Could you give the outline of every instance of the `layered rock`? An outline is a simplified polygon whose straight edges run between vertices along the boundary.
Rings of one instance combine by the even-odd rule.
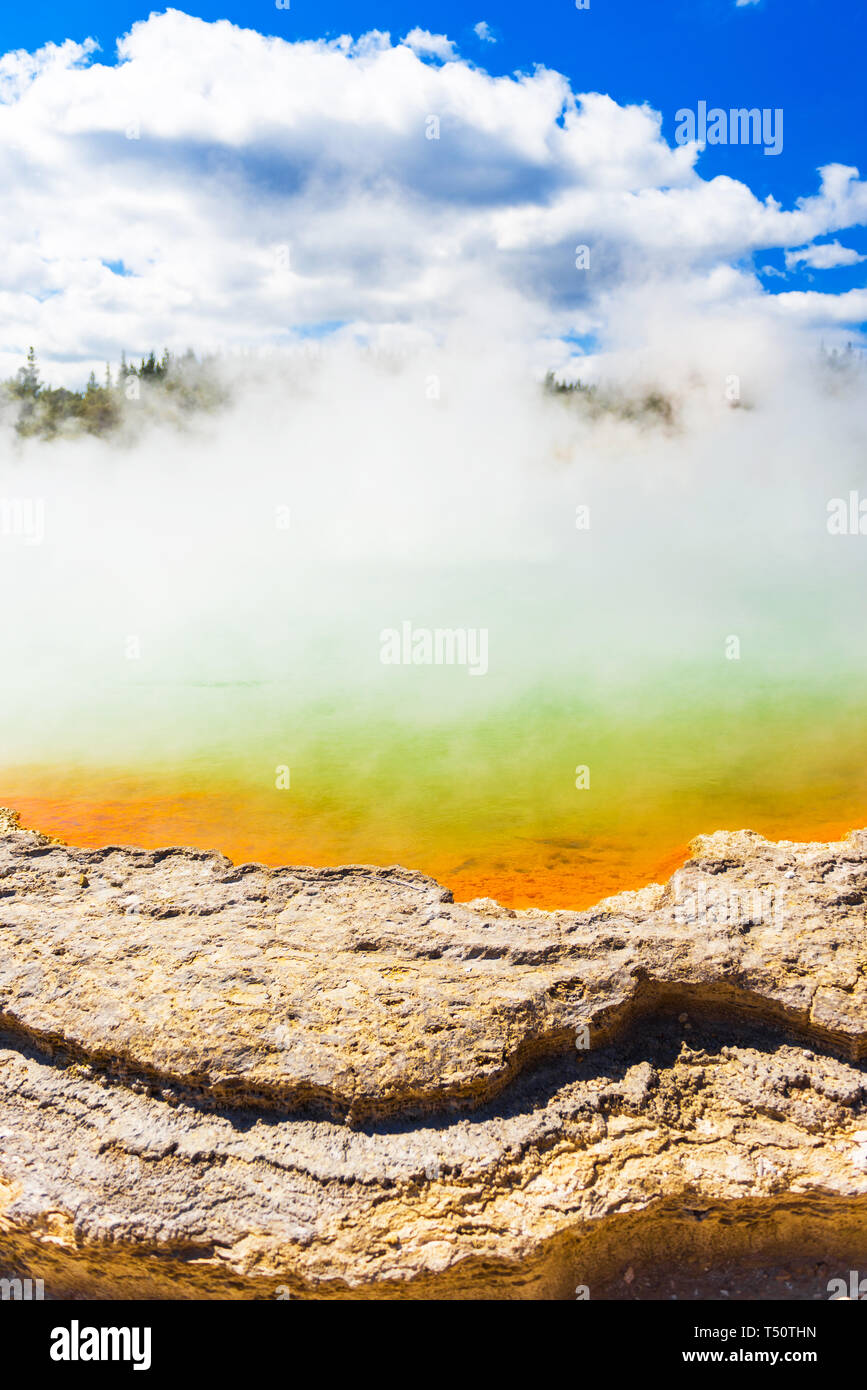
[[[41,1278],[54,1296],[376,1297],[573,1296],[578,1284],[603,1297],[625,1272],[652,1268],[663,1252],[669,1266],[814,1258],[849,1263],[867,1255],[867,931],[867,831],[833,844],[772,844],[749,832],[701,837],[672,882],[609,899],[587,912],[512,912],[486,900],[460,906],[433,880],[400,868],[270,869],[192,850],[76,849],[19,830],[11,817],[0,835],[0,1266]]]

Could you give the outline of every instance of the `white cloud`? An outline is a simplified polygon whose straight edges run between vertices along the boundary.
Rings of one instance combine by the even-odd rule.
[[[436,57],[445,62],[453,59],[457,56],[455,45],[445,35],[434,34],[416,27],[407,34],[402,43],[410,48],[419,55],[427,55]]]
[[[496,39],[487,21],[483,20],[474,25],[474,31],[479,39],[486,42],[495,43]]]
[[[32,341],[55,380],[78,381],[101,361],[164,346],[268,348],[328,326],[343,335],[378,342],[441,336],[456,320],[474,316],[519,339],[547,341],[563,332],[605,334],[630,321],[637,336],[645,322],[624,309],[652,283],[660,297],[725,312],[790,312],[742,267],[754,253],[799,247],[867,220],[867,186],[852,167],[832,164],[822,169],[820,189],[787,210],[731,177],[702,178],[696,147],[668,145],[658,113],[648,106],[624,106],[599,93],[575,94],[564,76],[548,69],[498,78],[459,58],[451,40],[416,29],[397,44],[386,33],[295,43],[169,10],[140,23],[120,42],[117,67],[101,62],[93,44],[68,44],[0,58],[0,179],[3,189],[4,255],[0,269],[0,374],[13,370]],[[860,300],[817,294],[797,302],[797,315],[821,326],[860,312]],[[591,246],[591,271],[574,268],[577,244]]]
[[[804,247],[786,252],[785,261],[787,269],[792,269],[801,264],[816,269],[826,269],[857,264],[867,258],[851,248],[844,247],[836,239],[828,243]]]
[[[861,323],[867,320],[867,290],[852,290],[843,294],[832,296],[810,291],[806,292],[793,291],[774,296],[769,304],[776,313],[809,326],[821,322],[828,325],[844,325]]]

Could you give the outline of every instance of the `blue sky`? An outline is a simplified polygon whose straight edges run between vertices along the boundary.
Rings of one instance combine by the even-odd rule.
[[[288,12],[262,0],[221,0],[204,4],[191,0],[176,7],[207,20],[228,19],[239,25],[287,38],[315,38],[380,29],[399,37],[414,27],[445,34],[492,73],[504,74],[542,62],[570,76],[574,90],[608,92],[620,102],[648,102],[668,116],[666,134],[672,139],[675,109],[703,97],[718,105],[784,107],[786,115],[786,148],[772,166],[756,151],[748,179],[755,192],[788,201],[807,189],[812,171],[831,160],[857,165],[864,160],[867,102],[863,68],[867,36],[867,8],[858,0],[764,0],[739,6],[730,0],[592,0],[590,10],[577,12],[570,0],[548,0],[535,4],[480,0],[475,9],[443,0],[413,0],[409,3],[344,3],[333,0],[292,0]],[[0,17],[0,49],[33,48],[65,38],[97,37],[109,62],[116,38],[158,6],[125,1],[42,0],[40,4],[5,6]],[[712,152],[715,170],[743,175],[743,158],[722,147]],[[495,44],[477,39],[472,27],[484,18],[497,38]]]
[[[853,0],[764,0],[736,5],[735,0],[675,0],[660,5],[633,0],[592,0],[586,11],[565,0],[534,5],[481,1],[474,10],[442,0],[348,4],[327,0],[292,0],[288,11],[264,0],[189,2],[183,12],[209,22],[221,20],[291,41],[388,31],[394,44],[413,29],[449,37],[460,60],[495,77],[531,72],[538,63],[567,77],[573,93],[603,93],[624,108],[645,103],[662,115],[662,140],[674,146],[676,111],[705,100],[709,106],[779,108],[784,111],[784,146],[779,156],[767,156],[759,146],[709,145],[696,157],[695,172],[707,184],[722,174],[751,190],[759,204],[771,196],[785,211],[818,194],[820,168],[831,165],[854,166],[866,177],[867,94],[863,77],[867,9]],[[101,47],[87,62],[113,65],[117,38],[150,13],[143,4],[47,0],[39,5],[6,7],[0,19],[0,51],[35,50],[48,43],[95,38]],[[729,235],[717,250],[731,265],[762,273],[761,290],[768,296],[803,291],[834,295],[864,289],[867,261],[821,267],[813,252],[799,260],[797,246],[778,244],[763,233],[737,248]],[[867,238],[860,213],[840,219],[815,219],[808,236],[794,235],[794,243],[822,245],[839,240],[849,253],[867,254]],[[315,321],[344,324],[354,313],[334,295],[295,314],[294,325],[307,334]],[[288,176],[288,165],[275,161],[273,177],[261,173],[273,156],[250,147],[245,172],[260,189]],[[99,252],[99,263],[116,269],[117,278],[142,276],[141,267],[117,243]],[[151,92],[156,107],[177,102],[184,80],[182,64],[165,89]],[[596,331],[578,315],[574,322],[551,329],[573,343]],[[172,150],[161,132],[167,169],[192,157],[187,135]],[[526,283],[552,279],[536,250],[521,271]],[[622,273],[629,252],[609,246],[604,267],[611,276]],[[206,173],[236,155],[202,153],[201,131],[195,136]],[[42,286],[39,303],[59,293],[55,283]],[[665,191],[667,174],[656,174],[653,187]],[[478,178],[470,160],[466,167],[469,188]],[[431,55],[417,52],[425,66],[439,65]],[[676,261],[677,235],[667,250]],[[490,40],[475,31],[483,20]],[[407,172],[412,187],[423,175]],[[539,246],[550,244],[554,233],[548,231]],[[466,197],[454,185],[450,197]],[[135,153],[148,158],[144,142]]]

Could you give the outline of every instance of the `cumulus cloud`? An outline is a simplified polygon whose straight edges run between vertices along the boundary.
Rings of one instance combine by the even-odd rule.
[[[445,36],[429,32],[417,27],[408,33],[402,42],[418,54],[432,56],[447,62],[456,57],[456,49],[454,43]]]
[[[816,269],[826,269],[857,264],[867,258],[851,248],[844,247],[836,240],[826,243],[804,247],[786,252],[785,261],[787,269],[795,268],[800,264]]]
[[[385,33],[297,43],[170,10],[136,24],[119,42],[117,65],[103,62],[92,39],[0,58],[0,171],[5,254],[0,272],[0,373],[14,371],[29,343],[36,343],[54,381],[78,382],[103,361],[155,348],[277,348],[323,334],[366,343],[440,342],[460,319],[537,346],[577,335],[618,336],[626,322],[638,336],[657,316],[633,310],[650,285],[662,305],[676,301],[707,315],[762,312],[818,325],[855,321],[863,309],[859,296],[765,294],[749,265],[753,254],[809,246],[815,239],[867,221],[867,186],[855,168],[831,163],[820,171],[820,188],[788,209],[730,177],[702,178],[698,147],[668,145],[659,112],[596,93],[575,93],[564,76],[547,68],[498,78],[460,57],[452,40],[416,28],[398,42]],[[589,247],[589,269],[575,266],[578,245]]]
[[[474,25],[474,31],[478,38],[483,41],[493,43],[497,41],[487,21],[483,20]]]

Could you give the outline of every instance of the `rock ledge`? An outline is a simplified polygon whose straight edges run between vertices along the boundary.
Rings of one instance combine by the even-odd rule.
[[[193,850],[77,849],[19,829],[13,812],[0,816],[0,1267],[42,1278],[54,1296],[200,1297],[569,1296],[578,1283],[600,1297],[624,1262],[749,1260],[835,1252],[850,1260],[867,1251],[867,830],[832,844],[770,843],[751,831],[700,836],[671,882],[607,899],[589,912],[513,912],[487,900],[460,906],[432,879],[398,867],[264,868]]]

